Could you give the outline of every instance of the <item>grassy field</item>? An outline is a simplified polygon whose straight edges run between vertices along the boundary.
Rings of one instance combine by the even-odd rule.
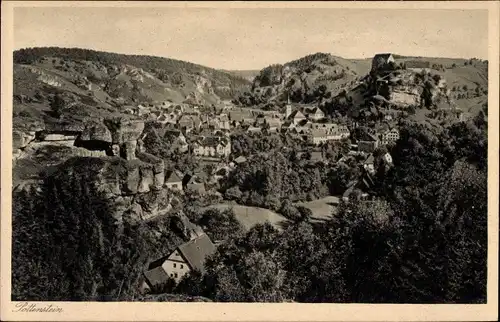
[[[214,208],[222,210],[233,209],[234,212],[237,219],[247,231],[248,230],[258,224],[262,224],[268,222],[278,229],[281,229],[282,227],[280,223],[288,221],[286,218],[268,209],[256,207],[252,207],[233,204],[222,203],[220,204],[214,205],[204,208],[207,209]]]
[[[330,218],[332,213],[336,210],[336,206],[340,201],[340,197],[331,196],[330,196],[308,202],[295,203],[296,206],[304,206],[310,209],[313,213],[312,221],[320,221],[325,220]]]

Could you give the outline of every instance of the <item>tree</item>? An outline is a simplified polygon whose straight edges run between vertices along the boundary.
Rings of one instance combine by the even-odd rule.
[[[242,195],[242,193],[238,186],[233,186],[225,191],[225,195],[224,193],[226,199],[231,200],[239,201],[241,199]]]
[[[299,221],[302,222],[307,222],[312,218],[313,214],[312,210],[309,208],[302,206],[298,206],[297,209],[300,215]]]
[[[50,107],[54,116],[58,118],[62,117],[62,113],[66,105],[66,103],[64,99],[61,95],[62,94],[57,93],[53,98],[51,102],[50,103]]]
[[[238,236],[243,233],[243,228],[240,223],[236,218],[234,212],[230,209],[222,211],[217,209],[210,209],[205,211],[197,223],[198,225],[202,226],[212,240],[216,241],[234,238]]]

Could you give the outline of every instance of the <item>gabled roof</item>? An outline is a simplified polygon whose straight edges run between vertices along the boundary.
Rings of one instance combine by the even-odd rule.
[[[309,114],[314,115],[320,114],[323,115],[326,114],[318,107],[313,107],[315,108],[310,108],[305,111]]]
[[[294,119],[297,118],[299,119],[306,118],[304,114],[300,111],[298,110],[296,110],[292,112],[289,117],[290,118]]]
[[[206,146],[215,147],[220,144],[224,146],[226,146],[228,142],[227,141],[225,138],[223,138],[215,136],[206,136],[201,140],[199,144],[202,146]]]
[[[360,141],[378,141],[378,138],[374,135],[373,134],[364,132],[359,140]]]
[[[169,277],[161,265],[144,272],[144,275],[146,279],[146,280],[150,287],[152,287],[156,285],[161,285],[167,282],[169,278]]]
[[[206,258],[211,255],[217,250],[215,246],[210,239],[206,234],[203,234],[198,237],[190,241],[179,246],[178,250],[188,263],[192,269],[200,270],[200,272],[204,272],[204,263]]]
[[[366,160],[365,160],[364,164],[373,164],[375,159],[374,158],[373,154],[370,154]]]
[[[170,173],[168,175],[168,179],[166,181],[167,183],[182,182],[182,180],[179,175],[178,175],[176,171],[170,171]]]

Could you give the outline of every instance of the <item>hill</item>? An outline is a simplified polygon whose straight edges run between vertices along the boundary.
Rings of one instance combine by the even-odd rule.
[[[353,98],[352,106],[359,106],[371,101],[371,97],[375,95],[373,85],[374,80],[370,75],[372,59],[346,59],[326,53],[317,53],[283,64],[271,65],[261,70],[253,79],[251,91],[243,93],[234,101],[243,106],[257,106],[267,109],[279,109],[289,98],[292,103],[314,103],[324,107],[327,112],[334,115],[334,110],[343,109],[347,112],[350,108],[343,108],[342,100],[346,98]],[[488,66],[487,61],[472,59],[421,57],[402,56],[394,54],[396,67],[424,64],[432,75],[437,74],[446,83],[442,92],[450,91],[448,96],[453,102],[450,106],[456,106],[465,112],[472,114],[481,107],[483,99],[475,100],[479,97],[486,97],[488,82],[487,70]],[[405,75],[411,78],[406,84],[416,91],[419,84],[415,84],[414,77],[419,71],[414,68],[409,68]],[[418,95],[423,94],[420,88]]]
[[[475,59],[429,58],[417,57],[402,57],[395,55],[395,61],[380,69],[372,69],[355,84],[349,84],[346,88],[336,95],[329,95],[317,98],[318,103],[331,117],[348,117],[359,122],[372,123],[383,120],[395,120],[403,118],[408,118],[421,122],[429,122],[435,124],[458,121],[476,114],[487,100],[488,76],[488,62]]]
[[[231,98],[249,88],[251,83],[244,78],[235,74],[178,60],[151,56],[129,55],[74,48],[47,47],[23,49],[14,52],[14,126],[36,123],[48,111],[51,100],[55,93],[60,93],[73,108],[72,114],[97,117],[123,113],[126,105],[151,104],[167,101],[175,103],[189,102],[201,105],[219,104],[221,100]]]
[[[254,78],[251,91],[245,93],[236,99],[238,103],[245,106],[265,104],[270,102],[279,103],[285,102],[289,97],[291,101],[305,103],[314,101],[328,93],[333,96],[350,84],[356,83],[360,77],[366,74],[369,70],[370,65],[367,60],[349,60],[326,53],[317,53],[283,64],[278,64],[269,66],[261,70],[258,75]]]

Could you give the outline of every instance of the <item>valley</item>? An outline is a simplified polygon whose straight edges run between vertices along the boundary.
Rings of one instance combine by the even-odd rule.
[[[168,58],[120,54],[73,48],[44,47],[14,51],[13,136],[13,300],[140,301],[303,302],[378,302],[432,303],[463,301],[463,292],[470,292],[475,304],[485,302],[484,266],[486,246],[486,198],[488,94],[488,61],[477,59],[410,57],[380,52],[367,59],[348,59],[320,52],[258,70],[220,70]],[[477,272],[473,287],[466,283],[465,268]],[[433,290],[437,282],[447,285],[448,292]],[[445,272],[441,269],[445,258],[450,264]],[[469,252],[470,245],[479,245],[475,253]],[[417,260],[423,256],[430,265]]]

